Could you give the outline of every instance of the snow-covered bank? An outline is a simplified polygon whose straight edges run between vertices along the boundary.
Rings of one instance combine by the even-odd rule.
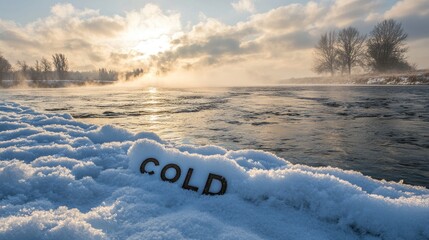
[[[134,134],[111,126],[96,126],[75,121],[69,114],[44,114],[14,103],[0,103],[0,239],[245,239],[429,239],[429,190],[411,186],[374,180],[359,173],[332,168],[317,168],[292,164],[269,153],[252,150],[230,151],[214,146],[179,146],[162,140],[153,133]],[[223,176],[228,180],[227,194],[220,196],[204,196],[197,192],[182,190],[181,184],[189,167],[195,169],[190,183],[201,188],[210,171]],[[139,171],[140,163],[148,157],[154,157],[165,163],[174,163],[182,167],[182,175],[176,183],[162,182],[158,174],[142,175]]]
[[[371,85],[429,85],[429,70],[418,70],[414,71],[400,73],[379,73],[381,74],[374,73],[370,73],[354,75],[339,75],[326,77],[313,77],[290,79],[279,81],[279,84],[344,84]]]

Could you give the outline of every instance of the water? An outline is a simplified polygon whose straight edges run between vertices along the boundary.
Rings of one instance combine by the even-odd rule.
[[[429,187],[429,86],[289,86],[283,87],[188,89],[166,89],[144,88],[139,89],[111,88],[25,89],[14,90],[8,89],[0,90],[0,100],[13,101],[34,107],[41,112],[67,112],[81,121],[98,124],[111,124],[123,127],[132,131],[149,131],[157,133],[161,138],[177,143],[204,145],[208,144],[222,146],[229,149],[258,149],[271,152],[292,162],[314,166],[331,166],[359,171],[375,178],[397,181],[404,180],[405,183]]]

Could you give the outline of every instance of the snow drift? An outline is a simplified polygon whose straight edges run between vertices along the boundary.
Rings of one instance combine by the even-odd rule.
[[[3,102],[0,106],[0,239],[244,239],[429,239],[429,192],[426,188],[375,180],[353,171],[346,171],[335,168],[318,168],[292,164],[272,154],[255,150],[230,151],[216,146],[185,146],[163,141],[156,134],[144,132],[136,134],[111,126],[99,126],[77,122],[69,114],[42,114],[30,108],[13,103]],[[154,157],[165,163],[175,163],[184,169],[193,168],[194,174],[191,180],[193,185],[202,186],[210,171],[223,176],[228,180],[227,194],[220,196],[208,196],[181,189],[184,173],[177,183],[162,182],[158,175],[141,174],[138,167],[146,157]]]

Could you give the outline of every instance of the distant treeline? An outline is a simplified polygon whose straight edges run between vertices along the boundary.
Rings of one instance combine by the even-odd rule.
[[[405,41],[408,35],[403,31],[402,24],[390,19],[381,22],[375,25],[369,36],[363,35],[354,27],[344,28],[338,32],[332,31],[322,34],[318,43],[315,47],[315,55],[316,59],[314,69],[315,73],[329,73],[333,75],[338,72],[342,74],[347,73],[350,75],[353,67],[359,67],[366,71],[381,73],[408,71],[416,68],[407,62],[405,54],[408,51],[405,45]]]
[[[31,86],[40,87],[49,87],[62,86],[66,85],[58,82],[73,81],[76,85],[92,82],[113,82],[123,78],[125,80],[129,80],[137,77],[143,74],[144,72],[143,68],[138,68],[131,71],[121,73],[116,71],[105,68],[101,68],[97,71],[70,71],[67,57],[61,53],[57,53],[52,56],[52,62],[45,58],[35,61],[34,65],[30,66],[24,61],[18,61],[15,68],[13,68],[9,61],[0,54],[0,87],[8,87],[30,83]],[[7,83],[3,80],[9,80]]]

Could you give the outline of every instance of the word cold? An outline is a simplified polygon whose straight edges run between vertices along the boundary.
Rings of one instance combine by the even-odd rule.
[[[222,195],[226,192],[227,186],[227,182],[225,178],[219,175],[210,173],[209,174],[203,190],[202,194],[207,195]],[[163,181],[174,182],[178,181],[181,175],[182,170],[178,165],[174,164],[167,164],[161,169],[160,176]],[[189,168],[187,173],[181,188],[198,192],[198,187],[190,185],[189,183],[191,179],[194,168]],[[156,166],[159,166],[159,161],[154,158],[148,158],[141,163],[140,167],[140,171],[142,174],[146,174],[152,175],[156,172],[146,170],[146,166],[149,162]],[[210,189],[212,184],[214,180],[219,181],[221,185],[221,189],[217,192],[211,192]],[[167,171],[170,169],[174,169],[175,173],[174,177],[167,177]]]

